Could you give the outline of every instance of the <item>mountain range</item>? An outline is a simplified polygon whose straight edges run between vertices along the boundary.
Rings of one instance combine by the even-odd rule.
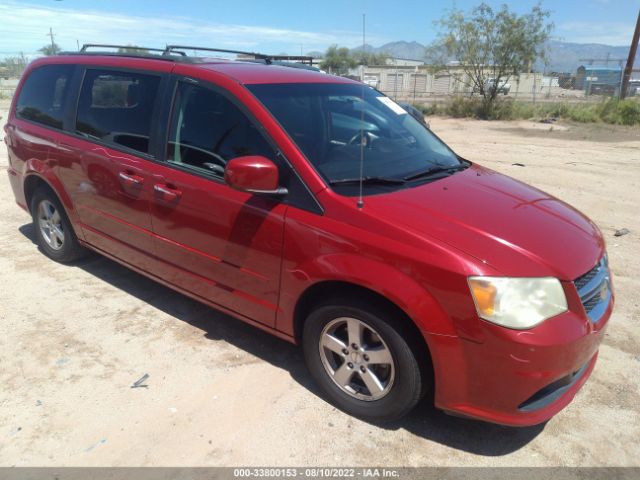
[[[613,46],[593,43],[585,44],[557,41],[550,41],[548,45],[548,58],[547,63],[537,62],[534,66],[536,71],[575,73],[576,69],[581,65],[590,64],[589,60],[593,60],[592,64],[614,67],[620,65],[624,67],[629,51],[629,46]],[[424,60],[427,46],[415,41],[395,41],[376,47],[365,44],[365,50],[377,53],[383,52],[395,58]],[[635,68],[640,68],[640,50],[636,56],[634,64]],[[360,46],[350,50],[354,52],[359,51],[364,47]],[[323,55],[319,52],[308,52],[314,55]],[[611,61],[606,62],[607,58]]]

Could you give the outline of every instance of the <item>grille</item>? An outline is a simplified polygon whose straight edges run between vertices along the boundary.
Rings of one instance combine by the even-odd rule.
[[[574,281],[575,286],[579,290],[583,289],[590,281],[598,275],[601,267],[600,262],[598,265],[588,272]]]
[[[588,314],[593,311],[593,310],[598,304],[601,301],[600,296],[595,296],[583,303],[585,310]]]
[[[574,280],[574,284],[577,290],[586,313],[590,320],[595,323],[602,317],[611,299],[609,272],[606,255],[592,270]]]

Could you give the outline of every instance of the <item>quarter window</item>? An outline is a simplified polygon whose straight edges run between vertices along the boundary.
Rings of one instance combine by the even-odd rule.
[[[152,119],[161,77],[153,75],[103,70],[87,70],[80,93],[75,131],[90,137],[145,153],[149,153],[149,148]]]
[[[22,87],[17,103],[16,114],[18,118],[35,122],[52,127],[62,129],[64,115],[63,106],[68,93],[71,77],[75,67],[71,65],[45,65],[32,71]]]
[[[249,155],[261,155],[273,159],[274,155],[273,150],[255,126],[238,107],[223,95],[200,86],[179,82],[175,99],[169,133],[167,148],[167,162],[196,169],[219,177],[223,176],[226,163],[233,158]]]

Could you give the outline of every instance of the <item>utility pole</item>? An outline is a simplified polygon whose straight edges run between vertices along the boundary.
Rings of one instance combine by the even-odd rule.
[[[52,31],[52,30],[51,26],[50,29],[49,34],[46,35],[49,36],[51,41],[52,52],[53,52],[55,43],[54,42],[54,35]]]
[[[629,54],[623,76],[622,87],[621,86],[620,98],[623,99],[626,97],[629,83],[633,68],[634,61],[636,54],[640,37],[640,10],[638,16],[638,17],[634,34],[630,48]]]

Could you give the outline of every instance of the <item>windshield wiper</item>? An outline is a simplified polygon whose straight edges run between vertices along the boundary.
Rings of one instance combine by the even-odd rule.
[[[423,171],[407,176],[402,179],[405,181],[410,181],[419,179],[423,178],[427,178],[436,174],[443,173],[451,173],[462,170],[468,168],[468,165],[464,164],[452,166],[438,166],[432,167]]]
[[[333,186],[336,185],[360,184],[361,180],[364,185],[398,185],[406,183],[404,179],[387,177],[369,176],[370,177],[358,178],[350,178],[338,179],[330,181],[329,184]]]

